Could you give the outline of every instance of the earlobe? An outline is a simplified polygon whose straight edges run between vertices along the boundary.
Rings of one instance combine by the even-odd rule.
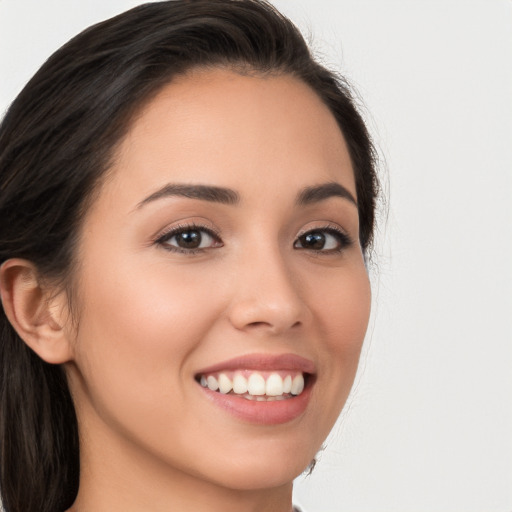
[[[59,365],[72,359],[72,347],[65,328],[67,321],[67,310],[64,292],[53,295],[50,290],[45,288],[42,284],[35,265],[29,261],[21,259],[9,259],[0,266],[0,293],[4,310],[10,322],[24,342],[46,362]]]

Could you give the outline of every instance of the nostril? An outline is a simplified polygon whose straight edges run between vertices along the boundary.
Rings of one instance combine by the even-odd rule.
[[[257,330],[260,329],[264,329],[273,332],[280,332],[285,330],[287,326],[281,326],[278,321],[273,323],[262,321],[254,321],[256,322],[251,322],[246,325],[245,328]],[[291,329],[295,329],[301,326],[303,324],[299,321],[294,322],[289,328]]]
[[[271,324],[270,323],[261,321],[255,321],[257,322],[252,322],[248,324],[248,327],[256,327],[254,328],[263,327],[267,327]]]
[[[243,298],[237,296],[233,301],[228,313],[229,319],[233,326],[239,330],[264,331],[266,330],[275,334],[282,333],[291,329],[296,330],[306,322],[310,313],[305,303],[296,296],[285,299],[275,300],[271,297],[267,300],[257,294]]]

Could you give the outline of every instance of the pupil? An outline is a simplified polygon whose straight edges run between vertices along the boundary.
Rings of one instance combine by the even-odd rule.
[[[314,233],[309,233],[303,236],[301,242],[304,247],[315,249],[322,249],[325,244],[325,235],[320,232],[312,232]]]
[[[187,231],[176,235],[176,240],[178,245],[183,248],[196,248],[200,246],[201,242],[201,235],[199,231],[195,230],[190,230],[192,231]]]

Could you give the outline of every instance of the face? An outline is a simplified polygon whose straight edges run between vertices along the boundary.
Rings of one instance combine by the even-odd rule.
[[[80,315],[77,331],[69,334],[75,355],[66,368],[81,428],[90,444],[83,446],[84,456],[94,459],[94,448],[106,459],[132,454],[157,468],[235,489],[257,489],[289,483],[312,459],[337,418],[352,385],[369,316],[370,289],[358,237],[359,224],[354,177],[346,144],[332,114],[306,85],[289,76],[264,77],[243,76],[224,70],[191,73],[164,88],[136,119],[120,147],[110,175],[85,218],[78,253],[77,286]]]

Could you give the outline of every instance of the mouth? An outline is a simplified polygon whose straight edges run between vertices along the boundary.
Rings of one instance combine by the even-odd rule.
[[[306,410],[309,403],[312,389],[316,380],[316,370],[313,362],[293,354],[271,355],[254,354],[226,361],[195,373],[195,379],[207,398],[213,403],[245,422],[268,425],[286,423],[302,415]]]
[[[259,371],[243,369],[232,371],[204,373],[196,376],[196,380],[204,388],[226,395],[234,395],[247,400],[258,401],[276,401],[287,400],[302,394],[307,384],[309,384],[312,378],[310,374],[298,371],[283,370],[273,371]]]

